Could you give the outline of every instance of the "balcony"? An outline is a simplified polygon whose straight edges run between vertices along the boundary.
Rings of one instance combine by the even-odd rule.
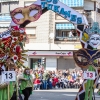
[[[56,34],[55,32],[55,41],[71,41],[69,42],[74,41],[79,41],[79,38],[76,30],[74,25],[70,23],[57,23],[55,24],[56,28],[55,26],[56,29],[55,30]]]
[[[75,41],[79,41],[79,37],[78,36],[70,37],[61,37],[57,36],[56,38],[55,36],[55,41],[67,41],[71,42]]]

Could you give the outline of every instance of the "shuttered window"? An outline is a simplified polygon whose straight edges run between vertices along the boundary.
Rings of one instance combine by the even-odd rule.
[[[25,1],[24,4],[25,6],[29,6],[35,2],[36,0],[31,1],[29,0]]]
[[[26,27],[26,30],[25,30],[28,37],[29,38],[35,38],[36,36],[36,27]]]
[[[76,67],[75,64],[74,59],[70,59],[66,58],[68,59],[61,58],[57,59],[58,64],[57,62],[58,70],[73,69]]]

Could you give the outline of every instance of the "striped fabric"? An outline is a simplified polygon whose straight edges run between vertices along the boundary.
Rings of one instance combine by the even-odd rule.
[[[83,7],[84,5],[84,0],[58,0],[69,6],[70,7]]]
[[[75,29],[75,28],[73,24],[56,24],[56,29]]]

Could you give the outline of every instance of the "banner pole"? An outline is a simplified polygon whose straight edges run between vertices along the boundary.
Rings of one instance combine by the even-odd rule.
[[[8,100],[10,100],[9,97],[10,99],[9,94],[9,83],[8,86]],[[8,70],[9,72],[9,68],[8,66]]]
[[[17,75],[16,78],[16,93],[17,97],[16,95],[16,100],[20,100],[17,98],[19,98],[18,91],[18,86]]]
[[[92,96],[94,91],[93,86],[94,83],[93,82],[95,81],[91,80],[87,80],[85,91],[86,91],[85,94],[85,99],[83,100],[92,100],[94,98]],[[89,66],[89,71],[94,71],[94,68],[91,66]]]

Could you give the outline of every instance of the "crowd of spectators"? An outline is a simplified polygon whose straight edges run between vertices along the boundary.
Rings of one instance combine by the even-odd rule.
[[[64,70],[53,71],[49,71],[45,70],[46,71],[42,70],[31,70],[31,75],[33,76],[33,80],[34,90],[41,89],[46,89],[61,88],[79,88],[81,85],[83,81],[83,76],[82,78],[83,71],[81,70],[71,70],[73,71],[66,70],[62,71]]]
[[[55,71],[45,70],[34,70],[30,69],[30,73],[32,76],[33,80],[33,84],[34,90],[38,90],[42,89],[40,90],[51,89],[55,89],[59,88],[57,89],[61,88],[63,89],[66,88],[64,89],[69,88],[80,88],[80,87],[82,84],[84,79],[83,78],[83,71],[81,70],[75,70],[77,69],[69,70],[59,70]],[[20,69],[16,69],[17,75],[20,74],[18,75],[22,74],[24,70],[19,68]],[[100,77],[98,81],[97,88],[99,88],[100,90]]]

